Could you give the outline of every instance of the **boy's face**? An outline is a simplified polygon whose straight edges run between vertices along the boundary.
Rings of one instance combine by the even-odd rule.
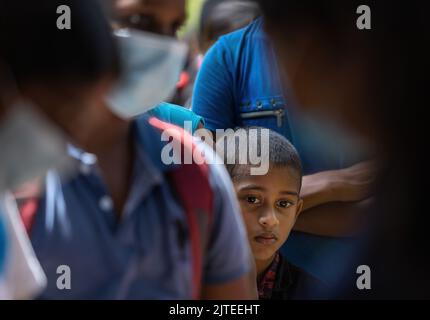
[[[303,203],[299,196],[300,180],[299,176],[294,170],[285,167],[281,168],[271,168],[267,174],[262,176],[247,176],[235,179],[234,184],[247,230],[249,240],[255,260],[267,260],[272,258],[276,252],[282,245],[286,241],[302,207]]]

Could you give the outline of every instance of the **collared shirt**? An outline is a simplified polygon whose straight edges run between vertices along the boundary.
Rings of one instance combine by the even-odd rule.
[[[133,123],[136,146],[135,164],[131,188],[120,221],[99,171],[96,156],[73,147],[70,151],[80,169],[80,173],[68,179],[61,178],[54,171],[47,174],[45,195],[41,200],[31,233],[31,238],[35,251],[48,278],[48,287],[40,298],[57,299],[77,298],[82,299],[184,299],[191,298],[191,254],[189,240],[180,241],[188,227],[184,211],[172,193],[171,186],[165,176],[166,167],[160,164],[160,154],[156,147],[159,136],[144,118]],[[213,221],[208,249],[204,256],[203,284],[220,284],[234,280],[249,272],[250,251],[234,191],[225,169],[220,165],[210,165],[210,181],[214,198]],[[70,272],[70,289],[59,289],[58,282],[62,273],[57,273],[59,266],[66,266]]]
[[[329,287],[324,284],[323,282],[306,272],[290,263],[283,257],[281,253],[277,252],[275,257],[258,282],[259,300],[268,300],[317,299],[326,298],[330,295]]]
[[[261,278],[258,282],[258,287],[259,299],[269,299],[271,298],[273,289],[275,285],[276,277],[278,269],[280,258],[279,252],[277,252],[273,260],[270,265],[264,273]]]

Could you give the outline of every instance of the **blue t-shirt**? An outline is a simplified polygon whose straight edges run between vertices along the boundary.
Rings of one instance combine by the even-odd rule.
[[[162,164],[160,158],[160,134],[148,124],[144,116],[133,123],[133,135],[136,146],[135,163],[130,191],[120,221],[101,175],[95,156],[73,147],[68,151],[80,169],[80,173],[70,179],[63,179],[53,171],[46,176],[45,193],[41,199],[30,236],[36,254],[48,279],[48,286],[40,297],[44,299],[191,299],[191,247],[186,231],[188,227],[185,213],[174,192],[165,173],[169,167]],[[250,251],[238,205],[229,176],[222,165],[209,165],[210,184],[213,190],[213,218],[209,242],[204,257],[203,284],[214,285],[234,281],[250,271]],[[61,265],[70,266],[71,290],[59,290],[56,285],[58,277],[57,268]]]
[[[163,102],[158,105],[153,109],[147,112],[148,116],[153,116],[165,122],[173,124],[182,128],[187,129],[184,125],[186,121],[191,122],[191,130],[187,130],[192,134],[198,129],[199,125],[205,125],[204,118],[196,114],[192,111],[183,107],[176,105],[168,103]]]
[[[272,129],[289,139],[295,146],[300,154],[305,175],[321,171],[341,168],[356,161],[353,156],[348,160],[342,151],[347,143],[341,139],[341,135],[331,132],[323,123],[315,122],[300,115],[295,107],[292,97],[283,93],[276,57],[269,40],[263,31],[263,20],[260,18],[244,28],[220,38],[206,55],[196,81],[192,105],[192,110],[205,119],[205,127],[212,131],[243,126],[260,126]],[[289,261],[329,282],[337,265],[336,261],[327,261],[328,253],[348,251],[351,247],[348,241],[293,232],[284,246],[283,251]]]

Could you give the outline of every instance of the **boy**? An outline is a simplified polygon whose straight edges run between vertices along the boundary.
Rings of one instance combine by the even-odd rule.
[[[279,250],[287,239],[303,207],[303,201],[300,197],[300,192],[302,181],[302,165],[297,151],[286,138],[271,130],[255,127],[235,130],[234,135],[227,136],[227,154],[224,158],[227,169],[232,179],[237,195],[248,234],[248,238],[256,264],[259,299],[288,299],[297,298],[314,297],[319,285],[317,280],[291,264],[283,258]],[[249,159],[256,156],[256,152],[263,159],[269,162],[268,171],[265,175],[252,175]],[[249,152],[247,156],[248,162],[238,161],[239,157],[244,152]],[[245,134],[247,145],[236,143],[238,136],[241,141]],[[269,145],[265,152],[261,145],[269,141]],[[263,136],[268,134],[268,140],[264,141]]]

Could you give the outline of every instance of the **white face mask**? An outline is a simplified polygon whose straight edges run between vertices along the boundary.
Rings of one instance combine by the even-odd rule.
[[[107,99],[110,109],[116,114],[122,118],[127,119],[137,116],[153,108],[158,104],[163,101],[170,98],[173,94],[181,72],[184,66],[187,54],[187,45],[173,38],[162,36],[140,31],[124,29],[114,32],[119,42],[124,75],[123,75],[117,86],[109,95]]]
[[[66,140],[62,133],[41,114],[29,103],[22,101],[10,107],[5,117],[0,120],[0,147],[1,151],[0,162],[0,192],[7,190],[13,190],[22,184],[31,180],[42,176],[51,168],[58,169],[64,173],[71,174],[73,166],[72,160],[68,157],[66,149]]]

